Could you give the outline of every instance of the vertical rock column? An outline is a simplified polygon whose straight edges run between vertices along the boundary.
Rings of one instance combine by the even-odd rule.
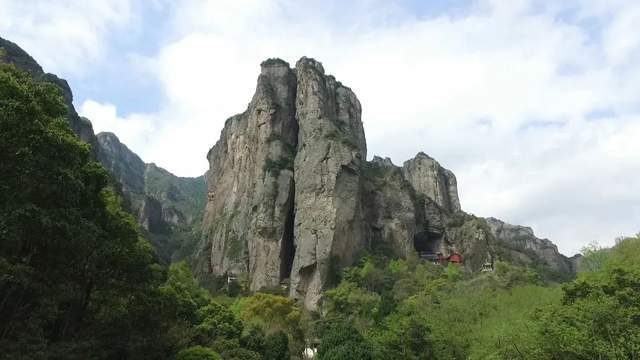
[[[299,129],[297,154],[295,160],[295,219],[294,236],[296,249],[291,276],[290,296],[303,300],[306,308],[314,310],[317,306],[332,263],[349,264],[353,254],[364,242],[364,228],[360,201],[362,164],[366,158],[366,144],[361,118],[361,106],[354,93],[330,76],[325,76],[323,66],[313,59],[303,58],[296,63],[297,86],[296,109]]]
[[[210,165],[208,184],[208,200],[203,221],[203,238],[198,256],[200,271],[215,275],[248,273],[251,290],[277,286],[282,278],[280,256],[283,241],[291,241],[290,231],[286,230],[287,218],[293,215],[293,164],[297,139],[297,124],[295,118],[295,100],[296,86],[295,75],[286,62],[276,59],[271,59],[262,63],[256,91],[246,111],[227,120],[220,139],[207,155]]]

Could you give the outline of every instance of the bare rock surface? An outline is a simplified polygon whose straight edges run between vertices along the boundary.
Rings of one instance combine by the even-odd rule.
[[[531,257],[545,264],[554,270],[562,272],[568,272],[575,271],[576,266],[571,259],[559,253],[556,245],[549,240],[537,238],[531,228],[517,225],[512,225],[495,218],[490,217],[485,219],[493,236],[505,246],[512,251],[527,252]]]
[[[435,160],[424,153],[420,152],[412,159],[405,162],[403,166],[403,170],[405,177],[412,185],[416,191],[433,200],[441,207],[448,211],[452,212],[461,210],[457,188],[457,182],[454,174],[449,170],[444,168]]]
[[[399,167],[388,158],[376,157],[366,162],[367,150],[360,103],[352,90],[326,73],[320,62],[303,56],[292,70],[283,60],[270,59],[262,63],[255,93],[246,111],[227,120],[218,141],[209,153],[208,200],[203,220],[203,235],[197,251],[197,269],[200,277],[246,276],[251,289],[258,290],[288,284],[290,296],[300,300],[308,309],[316,309],[330,280],[330,272],[351,264],[359,250],[379,251],[402,258],[440,253],[445,257],[455,253],[462,255],[467,271],[478,271],[487,263],[503,260],[529,264],[541,264],[557,271],[573,271],[551,242],[535,238],[530,230],[467,214],[461,209],[455,175],[422,151]]]
[[[208,184],[208,198],[203,223],[203,241],[198,249],[198,271],[218,275],[248,273],[251,290],[277,286],[283,278],[282,272],[288,272],[291,266],[281,253],[292,246],[293,200],[294,193],[293,168],[298,133],[295,111],[296,82],[294,73],[286,62],[278,59],[271,59],[262,63],[255,94],[244,112],[228,119],[218,141],[207,156],[210,166]]]
[[[313,59],[303,58],[297,62],[295,70],[297,79],[296,108],[296,117],[299,127],[297,152],[294,165],[295,195],[295,215],[294,237],[296,249],[291,276],[290,296],[304,299],[305,305],[312,308],[320,299],[331,261],[346,264],[351,262],[353,254],[362,244],[364,230],[361,209],[361,177],[362,165],[366,158],[366,144],[361,117],[361,106],[354,93],[331,76],[325,75],[322,65]]]

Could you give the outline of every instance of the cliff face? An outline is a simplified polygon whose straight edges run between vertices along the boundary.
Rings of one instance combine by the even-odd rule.
[[[234,273],[251,273],[250,284],[252,289],[277,286],[283,277],[281,269],[291,265],[281,262],[281,253],[292,247],[293,198],[294,194],[293,165],[297,140],[297,125],[295,119],[295,95],[296,89],[295,74],[284,61],[264,61],[255,94],[246,111],[227,120],[220,139],[207,156],[210,163],[208,194],[208,200],[203,222],[204,244],[200,247],[198,268],[213,274]]]
[[[538,263],[558,271],[572,271],[555,247],[533,236],[523,239],[521,233],[504,226],[498,230],[493,222],[464,213],[461,209],[455,175],[423,152],[398,168],[390,160],[376,157],[370,162],[366,161],[366,144],[359,101],[351,90],[325,73],[322,64],[312,59],[301,58],[292,70],[284,60],[271,59],[262,63],[255,94],[246,111],[227,120],[219,140],[209,152],[208,200],[203,221],[203,237],[197,252],[197,272],[201,277],[245,274],[252,290],[275,287],[288,282],[290,296],[302,300],[307,308],[314,309],[321,300],[321,293],[327,287],[332,268],[351,264],[356,253],[363,248],[380,251],[403,258],[441,252],[445,257],[455,252],[462,254],[468,271],[479,271],[483,265],[498,260],[524,259],[523,263]]]
[[[536,260],[548,266],[552,269],[561,272],[575,272],[577,269],[576,261],[563,255],[558,252],[557,246],[547,239],[541,239],[536,237],[531,228],[517,225],[512,225],[495,218],[490,217],[485,219],[493,236],[508,250],[517,254],[522,253],[526,253],[528,257],[519,256],[526,263],[532,260]]]
[[[67,118],[72,130],[77,134],[79,138],[92,145],[92,150],[95,156],[99,150],[92,126],[90,121],[78,115],[73,105],[73,96],[70,88],[66,80],[58,78],[56,75],[44,72],[40,65],[27,53],[17,45],[0,37],[0,48],[2,52],[0,58],[0,62],[10,63],[27,72],[37,81],[50,83],[56,85],[59,89],[64,101],[68,108]]]
[[[307,306],[311,307],[318,302],[332,261],[342,264],[349,264],[353,255],[363,244],[364,227],[361,209],[361,169],[366,157],[366,145],[362,123],[360,103],[350,89],[345,87],[331,76],[326,76],[320,63],[312,59],[302,58],[297,62],[295,70],[297,75],[296,116],[299,125],[298,148],[294,165],[295,195],[295,211],[296,219],[294,229],[295,254],[291,275],[291,295],[296,298],[304,298]]]
[[[366,147],[360,115],[360,105],[353,92],[325,74],[321,64],[311,59],[302,58],[293,71],[285,61],[274,59],[263,62],[255,94],[246,111],[227,120],[220,139],[209,153],[210,170],[208,202],[203,222],[203,242],[200,248],[198,269],[217,275],[228,273],[248,273],[251,290],[278,286],[284,279],[289,279],[291,295],[305,300],[310,307],[318,302],[331,262],[334,258],[345,264],[349,263],[353,254],[362,244],[364,228],[361,211],[361,168],[366,156]]]
[[[204,176],[196,178],[184,178],[178,177],[159,167],[154,164],[146,164],[112,133],[99,133],[96,137],[99,148],[98,159],[112,175],[129,201],[131,210],[145,231],[147,236],[157,248],[162,258],[169,261],[180,248],[192,246],[196,239],[200,236],[199,231],[201,218],[206,199],[206,184]],[[191,250],[184,250],[185,254],[177,257],[189,256]]]
[[[439,206],[449,212],[453,212],[461,210],[458,195],[456,177],[451,171],[444,168],[435,160],[424,153],[420,151],[415,158],[405,162],[402,169],[405,177],[411,184],[417,192],[422,194],[432,200]]]

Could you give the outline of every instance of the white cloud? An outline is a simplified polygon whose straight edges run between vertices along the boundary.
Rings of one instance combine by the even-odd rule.
[[[87,100],[80,107],[79,112],[81,115],[90,119],[92,123],[95,133],[104,132],[112,132],[117,134],[122,142],[126,144],[134,144],[138,147],[148,147],[153,140],[157,125],[155,116],[140,114],[131,114],[123,118],[118,115],[115,105],[107,103],[103,104],[92,100]]]
[[[18,44],[37,60],[46,71],[60,74],[85,70],[89,60],[93,60],[105,54],[105,37],[112,31],[127,24],[132,17],[130,0],[66,0],[58,1],[36,0],[0,0],[0,35]]]
[[[383,1],[361,1],[342,9],[339,2],[248,1],[188,1],[174,7],[172,23],[174,36],[155,57],[143,60],[161,82],[167,100],[156,113],[116,117],[113,107],[87,102],[81,111],[100,126],[113,131],[146,161],[153,161],[180,175],[199,175],[206,169],[205,154],[217,139],[225,119],[245,109],[254,89],[260,61],[278,55],[293,64],[302,54],[318,58],[340,81],[353,88],[361,101],[370,154],[389,155],[398,163],[423,150],[457,173],[463,208],[480,216],[496,216],[515,223],[533,226],[537,233],[555,241],[563,252],[572,253],[593,240],[610,245],[615,236],[640,231],[640,188],[634,180],[640,172],[638,137],[640,133],[640,55],[633,25],[639,22],[640,3],[592,0],[551,3],[532,1],[478,1],[468,14],[422,19]],[[595,18],[602,29],[591,29],[582,23]],[[591,120],[589,114],[601,111],[612,115]],[[563,13],[577,8],[571,20],[562,20]]]

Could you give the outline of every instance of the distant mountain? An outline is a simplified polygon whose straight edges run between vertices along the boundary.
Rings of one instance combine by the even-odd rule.
[[[121,186],[122,191],[129,199],[131,209],[144,229],[165,259],[190,257],[192,250],[188,250],[200,236],[199,230],[206,198],[206,188],[205,175],[194,178],[178,177],[164,169],[152,164],[145,163],[112,133],[103,132],[96,135],[99,148],[98,159],[111,173]]]
[[[72,129],[80,138],[91,145],[93,154],[111,174],[128,201],[131,212],[135,215],[145,232],[146,237],[157,247],[159,255],[167,262],[174,258],[185,258],[193,254],[191,249],[200,236],[200,224],[206,199],[206,185],[204,175],[196,178],[184,178],[176,176],[154,164],[146,164],[112,133],[101,133],[95,136],[90,120],[79,116],[72,103],[73,95],[66,81],[44,71],[32,57],[15,44],[0,37],[0,49],[3,49],[0,61],[13,64],[29,73],[36,80],[55,84],[59,88],[68,108],[68,119]]]

